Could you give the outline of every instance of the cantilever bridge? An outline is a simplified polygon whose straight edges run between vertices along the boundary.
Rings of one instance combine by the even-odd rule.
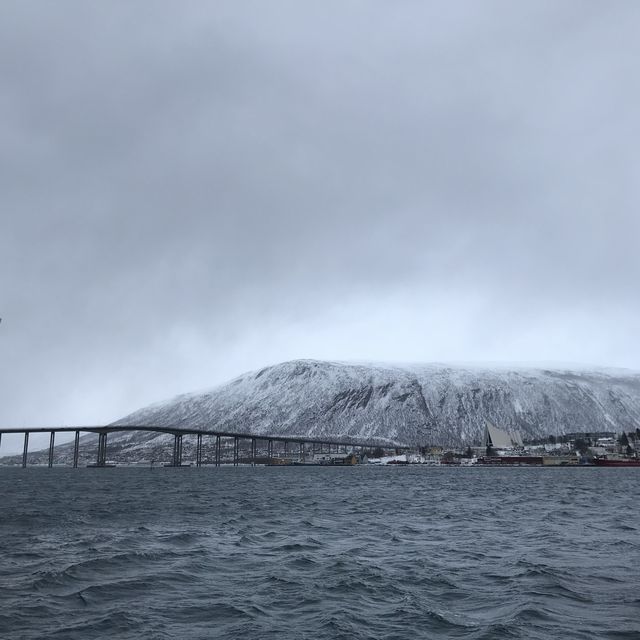
[[[29,435],[33,433],[50,433],[48,457],[48,466],[53,467],[55,439],[56,433],[75,433],[73,460],[73,467],[78,468],[80,433],[93,433],[98,435],[98,446],[95,467],[112,466],[107,463],[107,435],[113,433],[138,431],[173,435],[173,452],[170,466],[182,467],[183,436],[196,436],[196,467],[204,465],[202,457],[202,448],[203,436],[215,438],[215,458],[212,464],[219,466],[224,463],[221,454],[223,440],[233,442],[233,465],[238,466],[240,459],[240,441],[251,441],[251,451],[248,461],[254,466],[258,458],[258,442],[266,443],[266,457],[270,462],[274,457],[274,445],[282,444],[285,458],[298,447],[297,457],[303,462],[310,446],[310,454],[315,454],[319,446],[319,453],[339,454],[341,449],[346,453],[348,449],[366,451],[379,446],[395,449],[397,453],[410,447],[398,447],[375,440],[357,440],[346,438],[335,439],[276,436],[179,427],[139,425],[107,425],[97,426],[34,427],[16,429],[0,428],[0,443],[3,434],[24,434],[24,443],[22,457],[22,468],[27,466]]]

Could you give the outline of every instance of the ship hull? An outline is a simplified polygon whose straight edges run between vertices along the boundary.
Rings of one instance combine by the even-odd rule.
[[[640,467],[640,460],[636,460],[606,459],[594,459],[593,464],[597,466],[612,467]]]

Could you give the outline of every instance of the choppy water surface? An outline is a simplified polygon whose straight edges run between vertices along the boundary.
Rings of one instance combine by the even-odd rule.
[[[0,469],[2,500],[0,535],[0,637],[23,638],[314,638],[634,638],[640,638],[640,469],[537,469],[345,468],[144,469]]]

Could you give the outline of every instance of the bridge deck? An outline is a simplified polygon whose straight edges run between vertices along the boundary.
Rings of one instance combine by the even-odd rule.
[[[233,465],[239,464],[239,440],[251,440],[251,463],[255,464],[257,457],[257,441],[264,441],[268,443],[268,458],[273,459],[273,442],[285,443],[285,453],[289,443],[299,444],[299,458],[305,460],[305,445],[312,445],[315,455],[315,445],[320,445],[322,451],[323,446],[335,447],[337,452],[340,447],[350,447],[362,449],[370,449],[381,446],[401,451],[410,448],[378,440],[358,440],[347,438],[336,439],[332,438],[313,438],[292,436],[257,434],[169,426],[139,425],[86,425],[79,426],[0,428],[0,442],[3,434],[24,434],[24,444],[22,458],[22,466],[27,467],[28,442],[30,433],[50,433],[50,440],[48,460],[48,466],[53,467],[53,453],[56,433],[75,433],[73,463],[75,469],[78,465],[78,454],[80,433],[94,433],[99,435],[98,446],[97,463],[90,466],[103,467],[107,466],[107,434],[112,433],[138,431],[174,435],[174,440],[172,461],[170,466],[182,466],[182,440],[185,435],[197,435],[196,454],[196,466],[202,466],[202,436],[212,436],[216,437],[216,448],[215,465],[221,466],[221,439],[233,439]]]

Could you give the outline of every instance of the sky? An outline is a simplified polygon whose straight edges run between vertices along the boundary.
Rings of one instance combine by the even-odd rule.
[[[569,362],[640,369],[640,117],[640,2],[571,0],[324,1],[320,4],[293,0],[170,3],[6,0],[0,6],[0,423],[1,427],[105,424],[149,403],[215,385],[248,370],[294,358],[408,362]]]

